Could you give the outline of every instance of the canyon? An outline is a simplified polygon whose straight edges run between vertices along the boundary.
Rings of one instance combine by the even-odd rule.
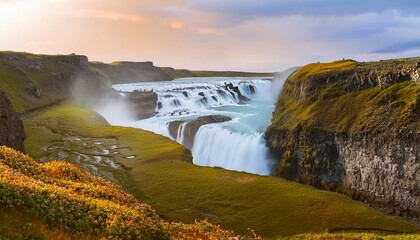
[[[178,70],[156,67],[150,62],[139,63],[115,62],[110,64],[91,62],[83,55],[38,55],[25,53],[1,52],[0,60],[0,96],[2,144],[27,153],[39,161],[46,163],[56,159],[65,160],[92,174],[119,184],[137,199],[151,205],[164,220],[188,222],[205,218],[246,235],[250,226],[265,237],[289,236],[300,233],[362,229],[397,232],[416,232],[419,228],[399,218],[389,217],[338,194],[317,190],[303,184],[344,194],[389,214],[401,216],[417,224],[419,217],[419,96],[419,58],[401,59],[365,63],[348,60],[326,63],[316,63],[289,70],[276,78],[269,74]],[[240,168],[242,159],[262,160],[263,164]],[[217,145],[216,150],[207,154],[211,160],[201,161],[198,155]],[[238,155],[239,164],[226,165],[226,156]],[[163,136],[142,130],[143,126],[155,131]],[[282,178],[304,183],[297,184]]]

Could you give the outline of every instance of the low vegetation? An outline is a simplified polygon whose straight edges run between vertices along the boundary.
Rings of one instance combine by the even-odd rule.
[[[419,239],[419,235],[413,234],[394,234],[390,233],[386,234],[382,233],[367,232],[369,233],[333,233],[313,234],[309,234],[297,235],[289,238],[285,238],[285,240],[414,240]]]
[[[195,238],[218,239],[225,239],[236,237],[232,232],[223,230],[205,221],[198,221],[191,225],[179,223],[169,223],[162,220],[148,205],[139,203],[135,198],[122,190],[120,186],[100,178],[93,176],[66,162],[53,161],[43,164],[37,163],[29,157],[6,147],[0,147],[0,208],[5,209],[18,209],[19,213],[27,213],[40,219],[45,222],[37,221],[38,226],[32,226],[31,220],[26,224],[27,232],[18,233],[42,239],[52,237],[47,235],[55,233],[50,229],[61,229],[73,236],[82,233],[93,238],[105,237],[109,239],[160,239],[181,238],[190,239]],[[5,232],[0,235],[13,237],[15,233]],[[47,230],[42,230],[44,222],[48,224]],[[13,226],[11,222],[5,224]],[[21,230],[26,228],[22,225]],[[13,218],[12,222],[18,220]]]

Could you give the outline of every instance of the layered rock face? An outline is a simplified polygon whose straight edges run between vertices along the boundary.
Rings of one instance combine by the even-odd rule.
[[[395,138],[383,139],[376,137],[364,137],[360,139],[353,138],[337,137],[335,141],[338,147],[339,157],[339,163],[343,165],[344,174],[342,178],[342,183],[344,187],[357,190],[364,196],[369,197],[369,201],[376,201],[376,206],[388,212],[405,215],[407,217],[419,217],[420,203],[420,152],[419,148],[420,144],[419,140],[413,141],[407,141],[407,139]]]
[[[4,93],[0,91],[0,146],[3,145],[10,147],[22,152],[24,151],[24,147],[23,143],[25,136],[23,124],[18,115],[13,108],[8,97]]]
[[[365,63],[359,63],[352,61],[340,61],[327,64],[310,64],[300,69],[289,78],[277,103],[271,126],[267,129],[266,136],[271,149],[280,155],[276,175],[325,189],[339,191],[357,199],[363,200],[386,212],[401,215],[416,222],[420,220],[420,92],[419,80],[420,59],[414,58]]]

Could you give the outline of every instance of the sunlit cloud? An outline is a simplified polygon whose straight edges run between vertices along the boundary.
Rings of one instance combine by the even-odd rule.
[[[201,28],[197,30],[198,35],[199,34],[206,35],[225,35],[226,33],[226,32],[215,29],[207,28]]]
[[[360,61],[409,56],[420,53],[417,45],[420,35],[420,1],[414,0],[375,0],[371,1],[353,0],[322,0],[318,1],[308,0],[287,1],[283,0],[158,0],[154,1],[138,0],[115,1],[107,0],[0,0],[0,46],[7,50],[33,51],[40,53],[70,53],[74,52],[88,55],[90,59],[108,62],[116,60],[144,61],[149,60],[160,66],[171,66],[179,68],[226,70],[276,71],[314,61],[327,61],[344,58],[353,58]]]
[[[170,21],[169,24],[171,27],[172,28],[177,29],[181,29],[185,28],[185,23],[181,21]]]
[[[72,12],[71,14],[76,17],[83,18],[100,18],[112,20],[123,21],[139,22],[143,19],[138,15],[132,14],[129,13],[101,10],[83,9]]]

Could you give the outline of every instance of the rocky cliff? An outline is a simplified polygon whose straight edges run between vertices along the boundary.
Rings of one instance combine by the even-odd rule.
[[[310,64],[297,70],[287,81],[277,103],[272,122],[267,130],[266,135],[271,150],[280,154],[276,175],[326,189],[342,192],[354,198],[366,201],[387,212],[404,216],[416,222],[420,220],[420,67],[420,58],[411,58],[365,63],[346,60],[329,63]]]
[[[108,76],[113,84],[122,83],[129,83],[151,81],[161,81],[171,80],[175,79],[165,71],[158,67],[154,66],[152,62],[114,62],[110,64],[106,64],[99,62],[93,62],[89,64],[92,69],[96,70],[102,74]]]
[[[25,136],[23,124],[18,115],[13,108],[8,97],[4,93],[0,91],[0,146],[4,145],[13,148],[22,152],[24,151],[23,143]]]
[[[108,78],[89,68],[87,56],[71,54],[72,55],[37,55],[28,53],[6,52],[0,52],[0,88],[10,99],[15,109],[19,112],[23,112],[56,103],[75,96],[79,98],[83,96],[94,97],[98,96],[102,92],[107,91],[111,84]]]

